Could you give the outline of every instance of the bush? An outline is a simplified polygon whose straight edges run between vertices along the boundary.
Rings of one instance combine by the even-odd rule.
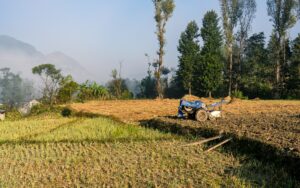
[[[58,92],[57,99],[58,102],[61,103],[67,103],[72,101],[72,100],[75,96],[79,89],[79,84],[74,81],[73,80],[71,76],[68,76],[62,81],[61,86]]]
[[[62,107],[58,106],[52,106],[52,107],[48,105],[40,104],[41,105],[37,105],[32,108],[30,113],[29,116],[30,117],[39,117],[41,118],[46,116],[51,117],[59,117],[62,110]]]
[[[86,82],[80,85],[79,88],[79,92],[78,97],[79,101],[83,102],[85,100],[104,100],[109,98],[109,94],[108,90],[104,87],[100,85],[99,86],[96,82],[92,82],[86,81]]]
[[[125,100],[128,99],[133,99],[134,95],[133,97],[133,93],[127,90],[125,90],[122,94],[121,99]]]
[[[72,110],[68,108],[64,108],[61,112],[61,114],[63,117],[67,117],[71,116],[72,112]]]
[[[237,91],[233,91],[232,93],[232,97],[240,99],[248,99],[248,97],[246,96],[244,96],[243,92],[238,90]]]

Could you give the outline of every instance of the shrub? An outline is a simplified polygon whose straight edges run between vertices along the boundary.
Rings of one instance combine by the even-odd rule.
[[[133,93],[127,90],[125,90],[122,94],[121,99],[133,99],[134,95],[133,97]]]
[[[78,98],[80,101],[89,100],[99,100],[97,99],[103,100],[107,99],[109,97],[109,93],[107,89],[106,88],[102,86],[97,84],[96,82],[92,82],[86,81],[86,82],[80,85],[79,87],[79,91]]]
[[[248,97],[246,96],[244,96],[243,92],[238,90],[237,91],[233,91],[232,93],[232,97],[242,99],[248,99]]]
[[[61,103],[67,103],[72,101],[72,100],[75,96],[79,89],[79,84],[75,82],[71,76],[68,76],[64,78],[61,84],[61,86],[58,92],[57,99],[58,102]]]
[[[61,114],[63,117],[67,117],[71,116],[72,112],[72,110],[66,107],[67,108],[64,108],[61,112]]]

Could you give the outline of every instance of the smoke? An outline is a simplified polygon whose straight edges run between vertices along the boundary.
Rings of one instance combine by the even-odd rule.
[[[135,97],[141,92],[140,85],[140,81],[138,81],[135,79],[131,79],[127,78],[126,80],[125,78],[125,83],[129,91],[133,93]]]
[[[0,102],[10,107],[10,108],[20,106],[25,102],[32,100],[35,96],[35,90],[31,81],[24,79],[21,78],[20,75],[11,72],[9,68],[2,68],[4,69],[0,69]]]

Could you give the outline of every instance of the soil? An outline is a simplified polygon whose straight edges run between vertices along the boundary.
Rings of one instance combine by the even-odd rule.
[[[267,144],[276,148],[281,151],[294,154],[300,157],[300,101],[266,100],[242,100],[234,99],[228,104],[222,106],[223,112],[223,117],[214,121],[198,122],[194,120],[180,119],[176,118],[179,100],[174,100],[167,99],[163,100],[138,100],[116,101],[94,101],[82,104],[73,104],[71,107],[78,111],[97,113],[103,115],[112,116],[122,121],[134,123],[147,122],[154,120],[156,120],[162,123],[176,124],[185,127],[206,129],[210,131],[232,134],[237,137],[244,137]],[[200,98],[206,105],[219,100]]]

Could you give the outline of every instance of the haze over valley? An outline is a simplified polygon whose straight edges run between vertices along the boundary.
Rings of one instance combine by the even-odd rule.
[[[48,54],[44,54],[30,44],[21,41],[9,36],[5,35],[0,35],[0,56],[1,68],[5,67],[10,68],[12,72],[20,74],[22,78],[25,78],[30,80],[34,80],[37,78],[32,73],[32,67],[42,64],[54,64],[57,68],[62,70],[62,74],[66,76],[70,74],[77,82],[83,82],[87,80],[95,80],[92,74],[86,70],[83,66],[74,59],[70,57],[62,52],[55,52]]]

